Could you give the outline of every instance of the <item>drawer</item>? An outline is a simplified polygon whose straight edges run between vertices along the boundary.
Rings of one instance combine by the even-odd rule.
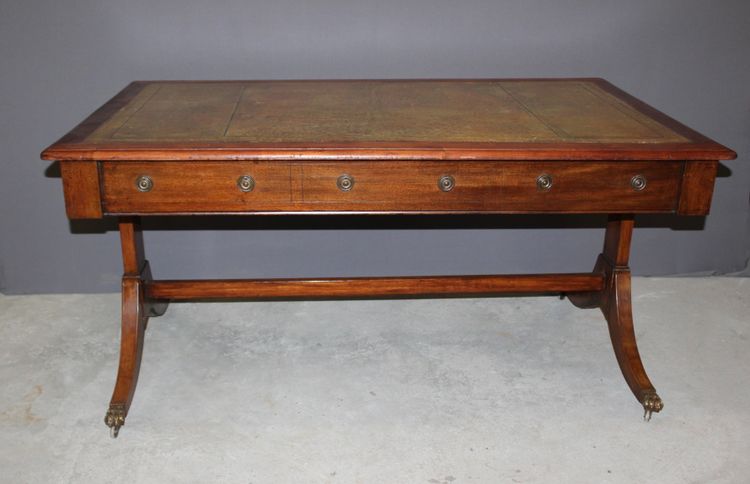
[[[365,162],[348,162],[299,164],[292,170],[300,180],[305,210],[380,211],[478,211],[516,213],[585,212],[589,213],[620,212],[668,212],[675,210],[683,169],[683,162],[644,162],[640,161],[594,162],[521,162],[509,161],[487,162],[438,162],[428,161],[400,162],[377,161]]]
[[[176,213],[272,211],[287,208],[291,198],[290,167],[288,163],[270,162],[143,162],[117,161],[101,163],[102,196],[104,212],[109,214],[136,213]]]
[[[683,162],[566,162],[469,161],[465,162],[416,161],[358,161],[293,163],[276,161],[198,162],[117,162],[101,162],[102,210],[107,214],[242,213],[265,212],[461,212],[542,213],[672,212],[676,209],[683,172]]]

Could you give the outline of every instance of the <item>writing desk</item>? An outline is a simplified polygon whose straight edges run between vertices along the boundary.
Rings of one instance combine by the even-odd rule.
[[[616,357],[626,381],[648,417],[664,407],[641,363],[633,328],[628,260],[635,213],[706,214],[709,210],[718,161],[734,158],[737,154],[686,127],[601,79],[489,80],[437,80],[134,82],[43,153],[41,158],[60,161],[67,214],[71,219],[118,216],[123,258],[121,347],[117,380],[105,421],[115,437],[128,413],[137,382],[147,319],[164,313],[168,300],[240,298],[293,298],[423,296],[543,293],[564,293],[577,307],[601,309],[607,321]],[[608,213],[604,246],[591,272],[566,274],[439,276],[311,279],[153,280],[144,252],[139,217],[152,215],[415,214],[485,214]]]

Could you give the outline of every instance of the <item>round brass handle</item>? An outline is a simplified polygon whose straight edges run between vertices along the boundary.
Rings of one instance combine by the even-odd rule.
[[[645,177],[639,174],[632,177],[630,183],[632,188],[637,191],[641,191],[645,189],[647,185],[647,181]]]
[[[536,184],[538,189],[543,191],[547,191],[551,189],[553,184],[553,179],[551,175],[545,174],[541,174],[543,175],[538,176],[536,180]]]
[[[148,192],[152,190],[154,184],[152,178],[146,175],[142,175],[137,178],[135,182],[136,187],[139,191],[144,192]]]
[[[242,175],[237,180],[237,185],[240,191],[245,192],[252,192],[255,187],[255,181],[252,176],[248,175]]]
[[[438,186],[441,191],[445,192],[449,192],[454,188],[455,184],[455,180],[452,176],[448,175],[443,175],[438,181]]]
[[[338,188],[342,191],[345,192],[352,190],[355,182],[353,177],[347,174],[339,176],[336,183]]]

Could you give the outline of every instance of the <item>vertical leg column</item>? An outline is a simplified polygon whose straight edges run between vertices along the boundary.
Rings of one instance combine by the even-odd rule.
[[[567,295],[574,305],[586,308],[599,307],[607,320],[611,339],[617,360],[623,375],[632,392],[644,408],[644,419],[650,420],[652,413],[661,411],[663,403],[649,379],[643,366],[637,346],[633,323],[631,300],[631,274],[628,264],[634,220],[632,215],[609,216],[607,225],[603,252],[598,257],[594,272],[603,273],[606,281],[604,289],[600,292],[592,293],[571,294]]]
[[[151,279],[150,269],[144,254],[142,235],[139,218],[120,218],[119,227],[121,239],[124,272],[122,280],[122,313],[119,367],[114,391],[104,421],[110,428],[112,437],[117,437],[120,428],[124,423],[133,398],[138,378],[143,346],[144,334],[149,316],[160,316],[166,309],[166,302],[147,302],[144,295],[144,284]]]

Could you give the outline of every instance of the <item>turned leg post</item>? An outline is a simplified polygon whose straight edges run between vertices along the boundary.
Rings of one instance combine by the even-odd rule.
[[[628,265],[631,241],[634,224],[633,215],[613,215],[608,218],[603,251],[598,258],[593,272],[603,274],[605,285],[603,291],[567,295],[572,303],[579,307],[588,308],[597,307],[601,309],[608,324],[610,336],[619,366],[626,381],[634,395],[643,406],[645,419],[650,420],[652,413],[661,411],[663,403],[649,379],[643,366],[638,350],[633,323],[631,297],[631,273]]]
[[[166,301],[148,301],[145,297],[145,284],[152,278],[148,262],[145,258],[142,235],[139,221],[136,217],[121,218],[119,224],[124,272],[122,280],[122,315],[119,365],[114,391],[104,421],[111,431],[112,437],[117,437],[120,427],[124,424],[137,384],[141,360],[145,330],[149,316],[162,315],[166,308]]]

